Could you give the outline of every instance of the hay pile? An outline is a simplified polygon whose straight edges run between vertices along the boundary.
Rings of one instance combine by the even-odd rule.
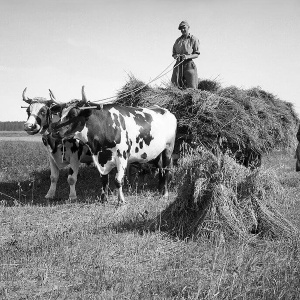
[[[181,90],[170,85],[163,88],[140,88],[145,84],[131,76],[128,82],[119,92],[118,103],[122,105],[149,107],[157,104],[170,110],[178,119],[178,135],[182,134],[191,137],[194,150],[187,145],[188,151],[182,151],[175,177],[181,180],[177,183],[177,196],[174,202],[168,207],[149,225],[150,230],[159,228],[182,238],[205,234],[210,235],[214,233],[222,234],[226,237],[248,238],[251,233],[257,233],[273,237],[280,236],[290,237],[296,235],[296,229],[280,214],[276,203],[284,197],[280,182],[276,179],[276,175],[266,170],[260,169],[253,171],[237,163],[239,153],[244,157],[260,158],[262,154],[278,149],[296,148],[296,132],[298,125],[298,118],[291,103],[282,101],[273,95],[264,91],[260,87],[245,90],[234,87],[222,88],[220,84],[207,81],[200,81],[198,90],[193,89]]]
[[[178,133],[191,136],[193,144],[202,145],[211,150],[218,144],[224,149],[230,149],[233,154],[239,151],[246,153],[250,151],[257,154],[267,153],[275,149],[294,147],[296,142],[295,137],[298,124],[298,119],[291,103],[283,101],[258,87],[247,90],[239,89],[235,87],[221,88],[220,84],[206,80],[199,81],[199,90],[190,89],[182,90],[170,85],[163,88],[152,88],[148,86],[141,89],[145,84],[131,75],[128,81],[119,92],[117,102],[122,105],[148,107],[157,104],[170,110],[178,119]]]
[[[181,159],[177,175],[178,181],[178,188],[176,200],[162,212],[149,227],[153,229],[160,229],[181,238],[200,236],[204,234],[210,236],[221,233],[225,238],[235,237],[247,239],[253,233],[271,237],[283,237],[292,238],[298,232],[295,228],[279,211],[277,204],[284,198],[284,191],[275,174],[265,170],[258,170],[254,172],[237,163],[227,155],[216,156],[204,148],[197,148]]]

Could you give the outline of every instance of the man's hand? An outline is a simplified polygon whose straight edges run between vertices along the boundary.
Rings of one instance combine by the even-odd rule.
[[[182,56],[182,60],[185,60],[189,58],[189,55],[183,54]]]

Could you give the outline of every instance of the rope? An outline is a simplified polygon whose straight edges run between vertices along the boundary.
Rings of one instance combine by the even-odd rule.
[[[175,58],[166,68],[153,79],[151,80],[147,83],[140,87],[134,89],[130,91],[122,93],[118,96],[114,96],[93,101],[93,103],[98,102],[114,102],[118,99],[116,99],[113,101],[107,101],[115,98],[122,99],[140,90],[141,90],[147,86],[151,83],[155,81],[164,76],[183,63],[183,61],[182,61],[177,64],[170,70],[167,69],[175,62],[173,61],[177,61]]]
[[[182,87],[182,89],[185,85],[183,79],[183,59],[181,62],[181,73],[179,69],[179,63],[178,65],[177,80],[176,80],[178,85]],[[179,81],[179,76],[180,78],[180,84]]]
[[[174,59],[162,72],[153,79],[147,83],[140,87],[134,89],[128,92],[121,94],[121,97],[115,96],[110,97],[108,98],[104,98],[99,100],[95,100],[92,102],[88,101],[89,106],[83,107],[78,108],[82,110],[85,109],[99,109],[97,102],[101,102],[101,106],[104,104],[111,103],[115,102],[117,99],[122,99],[133,93],[138,91],[144,88],[151,83],[167,74],[180,65],[185,61],[182,61],[176,64],[175,65],[171,70],[167,70],[176,60]],[[82,118],[81,116],[77,116],[63,123],[58,124],[53,128],[56,130],[60,128],[75,122],[78,119]],[[109,99],[113,99],[116,98],[114,101]],[[95,104],[98,106],[93,106],[93,104]]]
[[[62,141],[62,157],[61,162],[63,163],[64,162],[65,154],[65,149],[64,144],[65,138],[63,138]]]

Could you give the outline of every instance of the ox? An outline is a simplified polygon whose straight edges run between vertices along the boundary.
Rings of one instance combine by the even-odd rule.
[[[118,199],[119,203],[124,203],[125,201],[122,189],[124,175],[127,165],[135,162],[142,163],[152,162],[159,170],[159,190],[166,196],[168,196],[168,187],[169,169],[172,160],[171,158],[174,147],[177,125],[177,121],[174,115],[167,110],[158,106],[150,108],[143,108],[120,106],[113,104],[96,105],[88,101],[85,96],[84,87],[82,87],[82,100],[72,101],[68,103],[60,104],[52,108],[53,112],[60,111],[61,120],[55,127],[56,132],[55,136],[62,138],[75,138],[80,140],[88,146],[92,154],[94,162],[103,178],[102,183],[102,191],[101,198],[105,195],[107,183],[107,175],[115,166],[117,169],[115,180],[115,184],[118,190]],[[92,104],[94,108],[90,108]]]
[[[47,149],[51,173],[50,177],[51,183],[50,187],[45,197],[47,199],[51,199],[55,197],[56,188],[59,175],[59,170],[69,165],[69,173],[67,181],[68,181],[70,188],[69,199],[73,200],[77,199],[75,187],[79,168],[81,162],[86,163],[91,163],[92,159],[88,147],[86,146],[78,140],[74,139],[70,139],[62,141],[61,139],[54,138],[49,134],[49,129],[54,121],[55,116],[51,115],[50,107],[57,103],[51,91],[50,92],[51,100],[39,97],[31,99],[25,96],[26,88],[25,88],[22,95],[24,101],[29,104],[27,110],[28,118],[24,125],[24,129],[28,134],[33,135],[38,133],[42,135],[42,140]],[[56,121],[59,120],[58,116]]]

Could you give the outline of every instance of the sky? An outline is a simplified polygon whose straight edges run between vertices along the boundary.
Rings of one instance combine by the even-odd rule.
[[[175,41],[180,35],[178,25],[184,19],[190,24],[190,32],[200,40],[200,56],[194,60],[197,66],[199,79],[217,79],[223,87],[231,86],[246,89],[258,86],[285,101],[293,103],[296,111],[300,116],[300,0],[294,0],[136,0],[1,0],[0,5],[0,97],[1,104],[0,121],[25,121],[27,117],[22,99],[22,92],[26,86],[28,98],[39,97],[49,98],[48,88],[52,90],[57,100],[63,102],[81,98],[81,88],[84,84],[87,98],[92,101],[114,96],[127,83],[130,74],[147,84],[173,63],[172,48]],[[153,86],[161,86],[170,81],[171,71],[151,84]]]

